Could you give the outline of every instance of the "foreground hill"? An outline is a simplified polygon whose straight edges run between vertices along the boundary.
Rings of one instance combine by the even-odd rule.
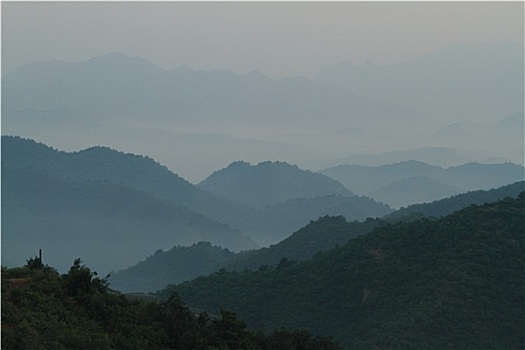
[[[225,307],[234,310],[252,327],[269,331],[284,326],[298,326],[332,335],[345,346],[352,349],[391,348],[491,348],[522,349],[525,345],[523,329],[525,325],[524,267],[525,261],[523,254],[525,234],[525,197],[522,193],[518,199],[508,199],[478,207],[472,206],[438,220],[424,220],[379,228],[373,232],[350,241],[344,246],[318,255],[307,261],[254,272],[224,272],[204,277],[166,289],[161,295],[168,295],[175,291],[191,305],[214,313]]]
[[[200,242],[189,247],[174,247],[167,251],[160,250],[132,267],[111,274],[109,280],[112,287],[123,292],[150,292],[159,290],[170,284],[175,284],[224,269],[241,271],[247,269],[252,270],[274,266],[287,261],[300,261],[310,259],[318,252],[328,250],[338,245],[344,244],[350,239],[369,232],[375,228],[387,223],[380,220],[368,220],[364,222],[348,222],[342,217],[332,217],[326,216],[310,223],[281,242],[266,248],[238,253],[234,253],[206,242]]]
[[[346,165],[340,165],[319,171],[339,181],[356,194],[369,196],[377,200],[382,200],[395,207],[400,205],[417,204],[409,201],[428,202],[444,198],[451,195],[469,191],[482,190],[487,190],[524,180],[524,170],[522,166],[511,163],[494,164],[467,163],[462,165],[443,168],[416,161],[403,161],[398,163],[378,166]],[[374,194],[381,198],[375,198]]]
[[[355,195],[338,182],[324,175],[303,170],[298,167],[282,162],[262,162],[254,166],[246,162],[239,161],[231,164],[227,167],[215,172],[199,184],[198,187],[220,196],[242,204],[254,207],[263,207],[298,198],[311,198],[333,194],[349,196]]]
[[[217,349],[263,349],[267,350],[288,349],[316,349],[337,350],[341,347],[329,338],[313,335],[305,331],[283,329],[267,335],[248,330],[245,323],[237,318],[234,313],[223,310],[219,316],[210,316],[202,312],[198,314],[183,304],[177,294],[164,301],[149,302],[136,297],[132,298],[110,290],[105,279],[101,279],[77,258],[66,274],[61,275],[38,259],[30,259],[25,267],[6,269],[2,267],[1,276],[2,317],[1,338],[2,348],[13,349],[189,349],[194,350]]]
[[[185,208],[134,189],[109,182],[82,182],[68,180],[29,168],[22,168],[2,163],[2,264],[13,266],[21,264],[42,247],[47,260],[63,272],[78,255],[102,272],[124,268],[136,263],[139,259],[160,248],[166,249],[176,245],[189,245],[202,239],[238,250],[254,248],[256,244],[238,231],[194,213]]]

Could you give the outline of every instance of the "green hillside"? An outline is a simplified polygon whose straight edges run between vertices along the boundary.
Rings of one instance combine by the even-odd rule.
[[[276,266],[283,261],[306,260],[311,258],[320,251],[328,250],[338,245],[343,245],[350,239],[369,232],[378,226],[386,224],[384,221],[371,219],[364,222],[348,222],[342,217],[332,217],[326,216],[314,221],[277,244],[264,248],[242,252],[235,254],[226,249],[214,246],[209,243],[201,242],[188,247],[174,247],[166,252],[160,250],[137,264],[126,269],[112,273],[109,280],[113,288],[125,292],[148,292],[160,290],[170,284],[175,284],[224,269],[241,271],[246,269],[255,270],[263,266]]]
[[[223,267],[229,262],[235,258],[235,254],[226,249],[211,245],[209,242],[201,242],[188,246],[176,246],[169,250],[165,251],[159,250],[144,260],[139,262],[135,265],[123,270],[112,273],[109,279],[112,288],[124,292],[147,292],[156,291],[164,288],[169,284],[182,282],[202,275],[206,275],[216,271]]]
[[[245,323],[237,318],[234,313],[224,310],[220,312],[220,316],[210,316],[203,312],[197,313],[183,304],[178,296],[174,295],[164,301],[149,302],[135,297],[128,297],[108,289],[107,283],[77,258],[66,274],[59,274],[52,268],[36,259],[29,259],[26,266],[12,269],[1,268],[2,301],[1,344],[3,349],[184,349],[190,350],[223,349],[251,349],[255,350],[302,349],[308,350],[341,348],[329,338],[315,336],[303,330],[280,330],[268,335],[247,330]]]
[[[370,232],[377,227],[401,220],[417,220],[424,216],[435,217],[443,216],[471,205],[497,201],[507,197],[517,198],[524,189],[522,181],[514,184],[491,190],[470,192],[431,203],[411,206],[399,210],[381,219],[368,219],[361,222],[355,221],[349,222],[342,216],[324,216],[308,224],[277,244],[268,247],[235,254],[219,247],[214,247],[209,244],[202,243],[187,247],[175,247],[165,252],[159,251],[138,264],[112,274],[110,281],[113,287],[124,292],[143,291],[155,291],[169,284],[175,284],[223,269],[242,271],[246,269],[256,270],[263,266],[276,266],[284,259],[290,261],[298,261],[310,259],[319,251],[325,251],[344,244],[350,239]],[[291,214],[283,208],[290,202],[300,202],[302,208],[311,201],[322,200],[322,198],[307,200],[295,200],[269,207],[267,209],[279,208],[283,218]],[[337,195],[342,204],[359,197],[349,198]],[[352,210],[350,205],[346,205],[346,210]]]
[[[213,313],[224,307],[233,310],[254,329],[270,331],[282,327],[297,327],[333,336],[349,349],[397,348],[432,349],[455,348],[459,349],[486,348],[524,349],[525,305],[524,280],[525,197],[522,193],[518,199],[508,198],[496,203],[469,207],[437,220],[423,220],[386,226],[352,240],[342,247],[320,254],[305,262],[281,264],[277,267],[251,272],[221,272],[165,289],[160,295],[168,295],[175,290],[190,305]]]

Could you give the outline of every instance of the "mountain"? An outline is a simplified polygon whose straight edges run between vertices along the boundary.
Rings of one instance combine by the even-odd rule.
[[[432,201],[463,192],[478,190],[487,190],[524,180],[524,170],[522,166],[511,163],[495,164],[482,164],[473,162],[447,168],[443,168],[416,161],[405,161],[399,163],[377,166],[342,165],[325,169],[320,172],[339,181],[355,193],[369,196],[379,201],[380,199],[374,197],[374,193],[379,194],[383,200],[390,200],[399,205],[415,204],[417,200]],[[425,195],[420,195],[417,189],[422,186],[425,190]],[[386,202],[393,206],[397,206],[390,202]],[[387,191],[393,191],[389,195]],[[382,195],[380,191],[385,191]],[[431,188],[434,193],[430,192]]]
[[[224,269],[242,271],[246,269],[253,270],[275,266],[284,261],[300,261],[309,259],[321,251],[332,249],[337,245],[343,245],[350,239],[369,232],[375,228],[387,223],[383,221],[370,219],[363,222],[349,222],[341,216],[335,217],[326,216],[310,223],[282,241],[269,247],[237,253],[233,253],[226,249],[214,246],[207,242],[201,242],[188,247],[177,246],[167,251],[159,250],[139,263],[126,269],[112,273],[109,280],[113,288],[123,292],[152,292],[160,290],[170,284],[175,284]]]
[[[375,228],[402,220],[412,220],[423,217],[437,217],[447,215],[472,205],[480,205],[501,200],[506,197],[517,198],[519,194],[525,190],[523,181],[514,184],[491,190],[469,192],[431,203],[414,205],[399,210],[381,219],[368,219],[361,222],[356,221],[348,222],[343,216],[324,216],[308,224],[277,244],[264,248],[234,254],[224,249],[203,242],[189,247],[175,247],[166,252],[158,251],[153,255],[136,265],[112,274],[110,280],[112,287],[125,292],[154,291],[169,284],[175,284],[217,271],[222,268],[229,270],[255,270],[265,266],[269,267],[276,266],[285,259],[287,261],[300,261],[310,259],[320,251],[325,251],[344,244],[350,239],[372,232]]]
[[[374,199],[381,202],[386,203],[395,208],[405,207],[410,204],[429,202],[435,200],[449,197],[463,192],[463,190],[443,183],[438,180],[430,178],[424,174],[391,182],[388,184],[369,194]]]
[[[2,264],[12,266],[23,264],[26,259],[42,248],[46,260],[62,271],[68,267],[75,258],[80,257],[102,272],[124,268],[135,263],[141,258],[160,248],[166,249],[175,245],[188,245],[201,240],[207,240],[215,244],[239,250],[257,247],[255,243],[238,231],[194,213],[185,208],[134,189],[110,182],[98,181],[72,181],[36,169],[18,167],[2,161]]]
[[[246,162],[239,161],[231,164],[227,167],[215,172],[199,184],[198,188],[208,191],[214,194],[241,204],[259,208],[297,198],[313,198],[333,194],[349,196],[354,196],[352,192],[347,189],[340,183],[324,175],[303,170],[298,167],[282,162],[262,162],[254,166]]]
[[[254,211],[242,206],[198,189],[193,185],[150,158],[121,152],[104,147],[97,146],[78,152],[61,152],[34,141],[15,137],[2,136],[2,162],[8,164],[15,164],[22,168],[32,167],[37,170],[41,170],[53,175],[80,181],[107,181],[124,185],[185,207],[210,219],[228,224],[234,228],[238,228],[247,221],[250,223],[256,220]]]
[[[456,195],[452,197],[423,204],[414,204],[396,211],[383,218],[386,220],[397,220],[415,215],[422,215],[428,217],[439,217],[451,214],[454,212],[471,205],[481,205],[501,200],[506,197],[517,198],[520,193],[525,191],[525,182],[521,181],[515,183],[494,189],[473,191]]]
[[[523,164],[524,153],[522,147],[525,122],[523,112],[520,112],[509,115],[494,123],[478,122],[457,122],[448,125],[428,136],[428,141],[437,144],[447,144],[451,147],[458,149],[478,148],[480,144],[486,149],[490,149],[493,154],[499,154],[519,164]]]
[[[220,315],[211,315],[191,309],[175,295],[165,300],[143,295],[124,295],[109,289],[105,279],[97,277],[97,272],[82,264],[81,259],[75,260],[67,273],[61,275],[52,267],[35,258],[29,260],[26,266],[14,268],[2,268],[1,274],[2,332],[2,347],[10,349],[95,349],[262,349],[315,349],[338,350],[342,348],[330,338],[300,330],[281,329],[270,334],[255,333],[231,311],[222,310]]]
[[[21,169],[31,168],[72,182],[106,182],[120,185],[184,207],[213,221],[228,225],[232,230],[236,229],[249,236],[259,245],[275,244],[286,237],[292,232],[304,226],[312,219],[329,214],[334,215],[345,215],[348,220],[361,219],[386,215],[391,211],[388,207],[365,198],[355,197],[344,199],[333,197],[305,200],[309,207],[308,212],[313,217],[306,217],[305,213],[297,210],[300,206],[293,202],[284,205],[284,210],[298,215],[294,217],[284,217],[271,208],[267,210],[257,210],[210,193],[200,189],[185,180],[151,158],[118,151],[105,147],[97,146],[76,152],[59,151],[40,143],[18,137],[2,136],[2,164],[16,166]],[[308,173],[293,167],[292,173],[299,173],[305,178],[323,179],[327,183],[350,193],[335,181],[318,174]],[[318,182],[302,183],[309,186],[317,186]],[[315,193],[315,190],[302,189],[303,193]],[[223,247],[237,250],[239,246],[233,245]],[[161,247],[158,247],[141,256],[145,256]]]
[[[405,116],[411,114],[408,109],[377,99],[365,98],[341,88],[323,86],[303,78],[289,78],[273,80],[257,72],[239,75],[227,70],[204,71],[200,70],[194,71],[186,67],[165,71],[145,60],[137,57],[131,57],[118,53],[112,53],[84,61],[72,63],[60,62],[39,62],[22,66],[2,79],[4,105],[17,110],[31,108],[42,110],[65,109],[72,112],[79,111],[96,116],[148,116],[156,118],[202,118],[241,117],[251,119],[263,116],[272,120],[287,119],[300,117],[305,121],[321,115],[337,119],[350,115],[357,117],[387,119],[393,115]]]
[[[350,164],[339,165],[321,170],[319,172],[339,181],[353,192],[359,195],[364,195],[384,186],[393,181],[397,181],[409,177],[419,175],[428,175],[440,171],[439,167],[431,165],[419,161],[409,160],[391,164],[376,166],[366,166]]]
[[[189,246],[175,246],[169,250],[165,251],[161,249],[157,250],[154,254],[139,262],[135,265],[125,269],[112,273],[109,279],[110,284],[112,288],[124,292],[153,292],[164,288],[169,284],[182,282],[202,275],[206,275],[216,271],[223,267],[230,261],[234,259],[235,254],[227,249],[213,246],[208,242],[199,242]]]
[[[429,120],[447,120],[451,123],[456,122],[492,121],[499,115],[508,115],[518,112],[523,113],[524,89],[523,81],[524,71],[524,50],[523,43],[504,42],[493,44],[478,42],[452,44],[411,60],[385,66],[379,66],[371,64],[357,65],[345,61],[329,66],[324,66],[314,78],[316,82],[345,88],[363,95],[384,99],[412,108],[419,115]]]
[[[269,267],[274,267],[280,264],[306,260],[310,259],[322,251],[327,251],[337,246],[346,244],[350,240],[359,236],[370,232],[374,229],[387,224],[382,219],[368,219],[361,222],[355,221],[350,222],[341,216],[324,216],[310,223],[277,244],[255,250],[244,252],[240,252],[235,259],[229,262],[223,267],[231,271],[238,270],[236,271],[263,269]]]
[[[525,346],[523,330],[525,317],[524,279],[525,197],[522,193],[518,199],[505,199],[496,203],[479,206],[472,206],[437,220],[423,220],[380,227],[372,232],[349,241],[346,245],[317,255],[308,261],[282,264],[275,268],[249,272],[223,272],[199,278],[164,290],[159,295],[169,295],[175,291],[191,306],[213,312],[226,308],[233,310],[253,328],[267,331],[292,326],[313,330],[332,336],[344,346],[351,349],[396,348],[495,348],[518,349]]]
[[[262,222],[267,225],[267,231],[272,232],[286,232],[288,235],[280,237],[283,239],[288,236],[290,232],[294,232],[308,223],[312,219],[328,215],[331,216],[342,216],[351,221],[362,221],[368,218],[374,218],[381,217],[394,211],[389,206],[375,201],[369,198],[356,196],[350,197],[339,195],[327,195],[327,196],[305,199],[292,199],[285,202],[272,205],[267,207],[261,211]]]

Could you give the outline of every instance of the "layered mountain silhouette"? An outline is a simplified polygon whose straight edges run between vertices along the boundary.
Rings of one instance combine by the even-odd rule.
[[[258,209],[217,196],[196,187],[148,157],[127,154],[104,147],[97,146],[82,151],[70,153],[56,150],[31,140],[6,136],[2,138],[2,153],[3,189],[6,194],[2,199],[4,207],[14,212],[5,216],[3,222],[5,242],[9,242],[9,237],[26,234],[38,240],[39,235],[57,232],[63,235],[63,239],[68,239],[74,220],[69,217],[78,219],[79,227],[74,228],[87,237],[91,234],[96,242],[99,230],[103,236],[110,236],[110,232],[116,231],[115,236],[125,237],[127,229],[130,234],[146,238],[150,230],[163,233],[162,240],[152,240],[140,248],[140,254],[121,263],[107,264],[102,269],[121,269],[137,261],[157,249],[165,249],[178,245],[186,245],[205,240],[235,251],[248,249],[263,245],[275,244],[313,219],[326,215],[344,215],[350,220],[361,219],[386,215],[392,211],[389,207],[366,198],[333,196],[299,199],[280,203],[280,208]],[[128,195],[135,201],[150,203],[153,209],[143,208],[144,214],[134,216],[120,204]],[[24,250],[14,250],[12,256],[4,255],[6,263],[22,262],[34,253]],[[58,193],[65,193],[63,198],[55,196],[52,191],[26,190],[39,182],[53,181],[51,188]],[[70,201],[81,201],[86,191],[103,193],[98,197],[86,196],[85,210],[81,210]],[[97,199],[106,203],[115,210],[124,210],[116,214],[97,211]],[[155,221],[149,226],[148,215],[155,218],[155,210],[172,214],[163,216],[170,219]],[[118,190],[119,196],[103,195],[108,188]],[[54,265],[60,268],[69,266],[72,261],[65,261]],[[43,242],[33,242],[32,251],[36,251]],[[114,217],[114,221],[100,229],[101,222],[106,222]],[[33,205],[42,200],[51,201],[45,205]],[[318,174],[319,179],[328,179],[330,183],[338,183]],[[46,216],[46,208],[55,208]],[[300,174],[309,172],[295,168]],[[315,188],[317,183],[308,183]],[[305,206],[310,209],[302,211]],[[20,173],[25,176],[13,175]]]
[[[277,244],[268,247],[235,254],[228,250],[203,242],[187,247],[174,247],[167,251],[160,250],[130,268],[113,273],[110,278],[111,287],[126,292],[149,292],[158,290],[170,284],[175,284],[213,273],[221,269],[237,271],[265,269],[287,262],[308,260],[321,251],[326,251],[343,244],[360,235],[370,233],[376,228],[400,221],[413,221],[426,217],[430,218],[444,216],[472,205],[480,205],[501,200],[506,197],[517,198],[521,192],[525,191],[524,181],[486,191],[481,190],[461,194],[431,203],[413,205],[399,210],[380,219],[371,219],[349,222],[341,216],[326,216],[311,222]]]
[[[341,165],[321,170],[320,172],[339,181],[356,194],[365,195],[384,202],[394,207],[398,207],[441,199],[464,192],[482,189],[486,190],[524,180],[524,167],[512,163],[494,164],[466,163],[462,165],[443,168],[416,161],[404,161],[397,163],[379,166]]]
[[[202,242],[186,247],[176,246],[167,251],[159,250],[133,266],[123,270],[112,273],[109,280],[112,288],[125,292],[152,292],[163,289],[168,285],[178,283],[216,272],[222,269],[242,271],[247,269],[254,270],[276,266],[283,261],[300,261],[312,258],[316,253],[334,248],[337,245],[343,245],[350,239],[369,232],[375,228],[386,224],[385,221],[369,219],[363,222],[348,222],[342,217],[326,216],[310,223],[279,243],[266,248],[241,252],[236,254],[226,249],[211,245],[209,242]]]
[[[4,134],[21,135],[69,150],[85,149],[95,143],[137,154],[148,154],[194,183],[200,182],[213,171],[238,159],[256,163],[269,159],[281,159],[311,169],[327,168],[326,159],[344,158],[351,154],[382,153],[395,149],[405,149],[455,147],[464,159],[453,164],[478,161],[491,157],[522,164],[523,158],[523,139],[518,120],[515,128],[504,127],[507,117],[523,115],[523,46],[519,44],[500,44],[464,43],[432,52],[424,57],[390,66],[378,67],[372,65],[356,66],[343,62],[327,68],[311,79],[301,78],[271,79],[256,71],[240,75],[227,70],[205,71],[182,66],[171,70],[164,70],[141,58],[113,53],[79,62],[39,62],[22,66],[2,78],[2,129]],[[445,166],[448,158],[432,157],[419,160]],[[461,150],[475,150],[475,156]],[[455,130],[455,138],[447,131]]]
[[[412,60],[386,66],[377,66],[372,64],[356,65],[345,61],[323,68],[313,79],[318,82],[346,88],[351,91],[360,93],[367,96],[373,96],[411,107],[421,116],[431,120],[442,120],[446,118],[451,123],[459,120],[472,122],[492,120],[499,115],[503,117],[519,112],[523,113],[524,90],[523,81],[523,72],[524,50],[523,43],[506,43],[490,44],[479,42],[452,44]]]
[[[80,62],[70,63],[57,61],[26,64],[2,78],[4,105],[17,110],[32,108],[39,110],[65,109],[72,112],[79,111],[95,116],[137,116],[153,118],[178,118],[191,117],[204,118],[241,117],[246,118],[263,117],[273,120],[279,120],[299,117],[306,121],[321,115],[330,116],[334,121],[350,115],[361,118],[373,118],[386,119],[394,115],[402,116],[411,115],[408,109],[382,100],[361,97],[344,89],[324,86],[302,78],[270,79],[257,72],[239,75],[227,70],[205,71],[195,71],[183,66],[169,71],[165,71],[146,60],[117,53],[112,53]]]
[[[493,347],[522,348],[524,344],[524,279],[524,193],[517,198],[507,198],[499,202],[470,207],[436,220],[421,220],[379,227],[370,233],[351,240],[344,246],[319,254],[307,261],[294,263],[285,260],[275,268],[261,269],[257,271],[223,271],[167,288],[158,295],[167,296],[176,291],[191,306],[212,313],[225,309],[233,310],[253,328],[269,331],[283,327],[299,327],[315,332],[331,335],[345,347],[362,349],[385,348],[489,348]]]
[[[70,266],[73,260],[79,257],[93,265],[99,272],[104,273],[132,265],[143,257],[160,248],[167,249],[177,244],[188,245],[200,240],[205,240],[236,250],[255,248],[256,244],[248,237],[238,231],[193,212],[183,207],[141,191],[112,182],[72,180],[32,168],[16,166],[2,159],[2,263],[9,266],[21,265],[30,257],[35,255],[39,249],[43,249],[45,261],[64,272]]]
[[[313,198],[328,195],[334,195],[354,196],[354,194],[337,181],[325,175],[302,170],[298,167],[282,162],[262,162],[254,166],[246,162],[239,161],[231,164],[227,167],[212,174],[198,185],[199,188],[236,202],[254,207],[260,208],[298,198]]]

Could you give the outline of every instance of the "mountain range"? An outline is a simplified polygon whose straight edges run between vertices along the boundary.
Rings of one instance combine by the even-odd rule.
[[[495,44],[472,42],[470,43],[455,43],[411,60],[385,66],[379,66],[371,64],[355,65],[347,61],[324,67],[313,79],[318,82],[344,88],[367,96],[371,95],[410,107],[420,116],[429,120],[444,120],[448,123],[490,121],[496,116],[508,116],[517,112],[523,113],[524,89],[523,81],[524,69],[524,50],[523,43],[504,42]]]
[[[177,245],[188,245],[203,240],[237,251],[277,243],[313,219],[326,215],[345,215],[350,220],[387,215],[392,211],[389,207],[362,197],[344,197],[333,195],[311,198],[297,198],[259,210],[212,194],[196,187],[148,157],[127,154],[105,147],[96,146],[79,152],[71,153],[56,150],[32,140],[2,136],[3,238],[3,261],[8,265],[21,263],[44,246],[55,266],[61,269],[67,267],[76,256],[82,254],[84,259],[101,272],[125,268],[158,249],[167,249]],[[90,261],[98,248],[101,252],[100,264]],[[268,192],[279,186],[271,181],[265,185]],[[332,183],[336,182],[317,173],[315,178]],[[312,174],[287,164],[298,174]],[[71,243],[70,249],[64,250],[59,247]],[[316,181],[304,184],[316,188]],[[300,196],[307,192],[296,191],[295,195]],[[282,216],[298,212],[303,215]],[[127,246],[136,245],[136,251]],[[295,182],[302,183],[299,176]]]
[[[424,217],[432,218],[444,216],[472,205],[480,205],[501,200],[506,197],[517,198],[521,192],[525,192],[524,181],[487,191],[473,191],[430,203],[413,205],[390,214],[380,219],[368,219],[361,222],[357,221],[349,222],[342,216],[326,216],[313,221],[277,244],[268,247],[235,254],[226,249],[214,246],[207,242],[201,242],[190,247],[174,247],[167,251],[158,250],[153,254],[132,267],[112,273],[109,280],[113,288],[125,292],[152,292],[161,289],[169,284],[176,284],[224,269],[231,271],[238,271],[264,269],[296,261],[309,260],[321,251],[326,251],[346,243],[357,236],[370,233],[376,228],[401,221],[409,221],[418,220]]]
[[[395,150],[453,147],[465,158],[461,163],[496,158],[523,164],[523,105],[523,45],[514,43],[498,44],[464,43],[434,51],[423,57],[389,66],[355,65],[343,62],[327,67],[310,80],[304,77],[271,79],[256,71],[241,75],[225,70],[207,71],[191,69],[185,66],[164,70],[141,58],[112,53],[78,62],[39,62],[25,65],[2,77],[2,133],[36,139],[64,150],[75,151],[99,144],[136,154],[148,154],[193,183],[199,183],[213,171],[238,160],[256,163],[268,160],[282,160],[310,169],[327,168],[326,159],[339,159],[361,154],[379,154]],[[446,158],[436,156],[418,160],[444,166],[453,165]]]
[[[98,181],[75,181],[37,170],[9,165],[2,160],[2,263],[8,266],[19,265],[42,249],[46,260],[61,270],[66,269],[77,256],[92,264],[102,274],[114,269],[121,269],[136,263],[141,258],[160,248],[166,249],[176,244],[189,245],[197,240],[206,240],[238,250],[258,247],[249,237],[225,225],[211,220],[174,203],[128,187],[110,182]]]
[[[339,181],[349,189],[359,195],[365,195],[388,204],[397,208],[417,203],[430,202],[464,192],[483,189],[487,190],[524,180],[524,167],[512,163],[492,164],[468,163],[447,168],[443,168],[416,161],[411,160],[397,163],[378,166],[365,166],[350,164],[341,165],[324,169],[320,172]]]
[[[109,280],[112,288],[124,292],[153,292],[163,289],[168,285],[178,283],[216,272],[222,269],[243,271],[276,266],[284,261],[300,261],[309,259],[321,251],[332,249],[337,245],[343,245],[350,239],[372,231],[376,227],[387,224],[385,221],[371,219],[364,222],[348,222],[341,216],[336,217],[326,216],[310,223],[279,243],[266,248],[241,252],[236,254],[226,249],[211,245],[209,242],[200,242],[188,247],[177,246],[167,251],[159,250],[129,268],[112,273]]]
[[[302,170],[298,167],[290,165],[284,162],[262,162],[254,166],[246,162],[239,161],[231,164],[227,167],[215,172],[199,184],[197,187],[233,201],[256,208],[260,208],[298,198],[314,198],[334,194],[353,198],[354,194],[337,181],[322,174]]]
[[[399,348],[417,349],[424,348],[495,348],[518,349],[525,345],[524,331],[524,240],[525,196],[522,192],[517,198],[507,198],[495,203],[469,207],[439,219],[430,220],[426,219],[379,227],[372,232],[353,239],[343,246],[321,253],[306,261],[300,262],[284,261],[274,268],[260,269],[256,271],[221,271],[167,288],[156,295],[166,297],[175,292],[191,306],[214,314],[223,308],[232,310],[245,320],[252,329],[270,332],[281,327],[296,327],[331,336],[345,347],[350,349]]]

